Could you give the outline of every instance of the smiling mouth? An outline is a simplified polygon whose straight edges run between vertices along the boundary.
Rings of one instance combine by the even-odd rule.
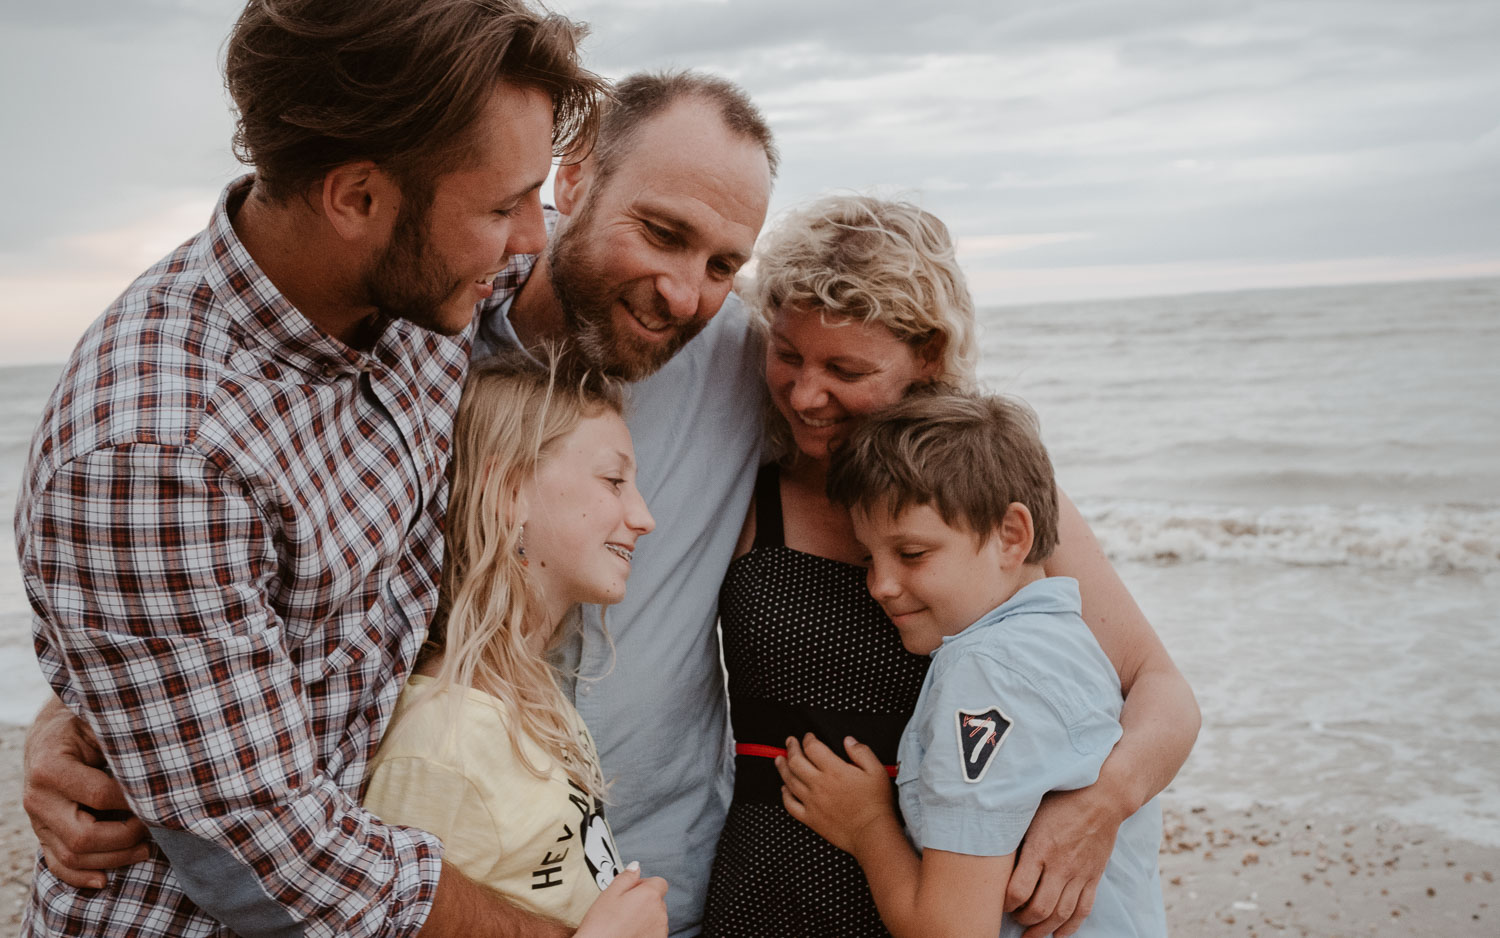
[[[621,302],[629,315],[648,332],[661,333],[670,329],[673,324],[671,320],[659,318],[649,313],[637,310],[628,303],[622,300]]]
[[[604,547],[622,558],[628,563],[631,561],[634,551],[621,545],[612,543],[607,543]]]
[[[799,422],[808,427],[818,429],[830,427],[841,423],[845,418],[834,418],[822,419],[814,418],[798,413],[796,416]]]

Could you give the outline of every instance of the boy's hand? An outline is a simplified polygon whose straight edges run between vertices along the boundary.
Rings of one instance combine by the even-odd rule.
[[[846,762],[809,732],[801,744],[794,738],[787,738],[787,755],[776,757],[775,763],[784,783],[782,791],[784,804],[790,814],[841,850],[854,853],[861,833],[883,816],[894,816],[891,782],[884,767],[870,748],[848,736],[843,743],[852,762]]]

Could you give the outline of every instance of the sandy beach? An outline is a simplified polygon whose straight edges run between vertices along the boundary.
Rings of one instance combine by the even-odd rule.
[[[1434,831],[1388,822],[1326,816],[1295,817],[1266,806],[1226,813],[1174,802],[1168,793],[1161,865],[1168,921],[1173,934],[1187,936],[1436,936],[1493,936],[1500,932],[1500,888],[1494,880],[1500,869],[1500,850],[1453,839]]]
[[[18,934],[22,908],[31,882],[36,842],[26,821],[22,805],[22,760],[24,728],[0,723],[0,910],[4,916],[0,928],[6,934]]]
[[[1161,863],[1166,906],[1172,934],[1183,936],[1260,936],[1285,935],[1342,938],[1357,936],[1494,936],[1500,929],[1500,849],[1469,844],[1432,831],[1389,823],[1331,816],[1294,817],[1267,806],[1230,812],[1176,802],[1168,791]],[[0,725],[0,885],[1,931],[16,934],[31,877],[35,844],[20,807],[23,728]]]

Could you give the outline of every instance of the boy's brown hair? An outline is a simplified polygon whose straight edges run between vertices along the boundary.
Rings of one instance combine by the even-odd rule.
[[[1054,551],[1059,536],[1056,484],[1034,412],[1019,400],[942,389],[914,395],[870,417],[832,456],[826,490],[831,501],[844,507],[897,513],[914,506],[931,505],[950,527],[966,527],[985,541],[998,529],[1011,502],[1025,505],[1033,517],[1034,541],[1025,563],[1041,563]]]

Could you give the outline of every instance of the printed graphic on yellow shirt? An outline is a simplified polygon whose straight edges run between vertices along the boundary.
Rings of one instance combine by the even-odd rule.
[[[603,807],[569,779],[569,800],[579,813],[576,824],[564,823],[555,843],[548,849],[532,872],[531,890],[552,888],[566,885],[564,863],[570,850],[581,850],[586,868],[600,891],[606,889],[620,869],[619,854],[603,814]]]

